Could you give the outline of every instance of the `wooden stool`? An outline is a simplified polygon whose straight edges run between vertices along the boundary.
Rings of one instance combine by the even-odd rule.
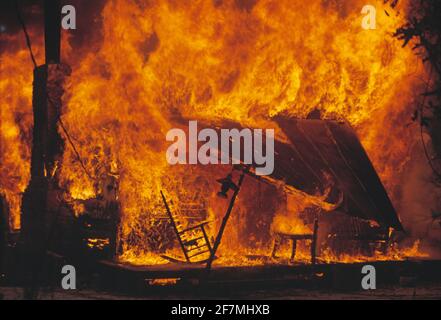
[[[275,237],[274,246],[272,252],[272,258],[276,258],[276,253],[283,241],[287,240],[291,240],[292,246],[290,261],[291,263],[294,262],[298,240],[307,240],[311,241],[311,263],[314,264],[316,263],[316,248],[318,228],[318,222],[317,218],[314,222],[313,233],[311,234],[291,234],[283,233],[279,232],[275,233]]]

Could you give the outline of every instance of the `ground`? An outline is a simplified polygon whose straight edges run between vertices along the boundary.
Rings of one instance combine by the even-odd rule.
[[[40,294],[39,299],[48,300],[111,300],[126,299],[130,300],[147,299],[186,299],[190,298],[199,299],[260,299],[283,300],[325,300],[329,299],[336,300],[344,300],[348,299],[355,300],[425,300],[441,300],[441,284],[430,284],[426,285],[419,285],[415,287],[401,287],[395,286],[387,287],[375,290],[352,292],[335,292],[320,290],[288,289],[274,291],[264,290],[260,291],[236,293],[236,294],[209,296],[204,297],[187,295],[160,294],[160,296],[148,295],[139,297],[86,290],[79,290],[69,291],[44,289]],[[22,288],[10,287],[8,288],[0,288],[0,295],[6,300],[16,300],[22,298]]]

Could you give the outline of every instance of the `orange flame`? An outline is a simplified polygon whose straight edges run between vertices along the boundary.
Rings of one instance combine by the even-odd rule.
[[[393,11],[382,1],[377,1],[377,30],[362,30],[361,25],[363,1],[353,0],[342,3],[330,1],[253,0],[133,1],[112,0],[107,2],[102,12],[101,42],[93,44],[85,54],[75,56],[76,48],[69,48],[66,58],[73,70],[65,89],[63,119],[93,180],[82,171],[72,148],[66,147],[61,172],[61,183],[74,199],[87,199],[97,196],[99,181],[109,173],[119,178],[119,199],[123,211],[121,236],[124,246],[122,259],[134,263],[164,263],[163,259],[147,248],[145,233],[164,212],[158,190],[180,190],[177,201],[198,195],[197,199],[207,199],[207,216],[215,221],[210,234],[215,234],[224,207],[212,200],[215,188],[213,174],[221,174],[227,169],[170,167],[165,160],[165,135],[170,128],[178,126],[180,118],[210,121],[232,120],[255,127],[275,126],[271,121],[272,116],[284,113],[302,118],[315,109],[319,109],[324,117],[346,119],[354,126],[394,202],[401,201],[399,194],[402,173],[412,159],[412,151],[416,141],[414,131],[402,124],[408,121],[424,70],[421,63],[408,47],[402,48],[400,42],[392,37],[392,33],[405,22],[406,1],[401,1],[397,12],[387,15],[384,10]],[[25,49],[11,53],[2,53],[0,71],[4,77],[0,80],[2,169],[0,187],[13,210],[13,226],[19,227],[19,196],[26,186],[29,176],[31,109],[31,69]],[[269,225],[290,230],[309,230],[292,211],[303,211],[300,207],[277,216]],[[242,223],[237,229],[229,228],[221,251],[250,252],[252,248],[240,244]],[[244,195],[238,202],[237,212],[245,212],[254,208],[253,198]]]

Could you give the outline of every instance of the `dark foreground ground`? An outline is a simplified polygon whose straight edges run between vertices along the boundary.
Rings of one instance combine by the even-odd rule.
[[[327,290],[284,289],[282,290],[257,290],[253,292],[244,292],[235,294],[223,295],[208,295],[207,298],[216,299],[256,299],[289,300],[344,300],[348,299],[355,300],[441,300],[441,284],[423,284],[412,287],[405,287],[395,286],[367,291],[343,292],[334,292]],[[39,299],[46,300],[113,300],[126,299],[130,300],[149,299],[190,299],[192,298],[203,299],[203,297],[195,297],[189,294],[150,296],[137,297],[128,295],[119,295],[110,293],[87,290],[66,291],[58,289],[43,289],[39,295]],[[23,289],[14,287],[8,287],[6,288],[0,288],[0,294],[6,300],[15,300],[22,299],[23,295]]]
[[[282,300],[301,299],[315,300],[332,299],[336,300],[349,299],[376,299],[401,300],[422,299],[441,300],[441,260],[408,259],[404,261],[378,261],[368,263],[375,268],[376,290],[362,290],[363,268],[367,263],[342,263],[307,265],[282,265],[278,264],[249,267],[215,267],[209,273],[204,267],[173,264],[165,265],[139,267],[105,260],[96,262],[89,265],[71,263],[78,266],[76,278],[76,290],[63,290],[60,285],[63,275],[59,273],[64,262],[58,261],[49,268],[47,278],[53,278],[39,289],[38,299],[90,300],[115,299],[161,299],[168,300],[179,299],[278,299]],[[0,299],[10,300],[23,299],[22,284],[17,283],[20,273],[13,278],[12,274],[4,277],[0,292]]]

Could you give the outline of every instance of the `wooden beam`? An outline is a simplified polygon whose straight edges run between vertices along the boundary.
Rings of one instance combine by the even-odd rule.
[[[45,27],[45,58],[46,64],[56,64],[60,63],[60,50],[61,28],[61,9],[60,0],[45,0],[44,5]]]
[[[226,213],[223,219],[217,236],[213,245],[213,248],[210,256],[207,262],[206,270],[211,270],[212,263],[215,257],[216,252],[220,243],[227,223],[233,208],[236,199],[239,192],[244,179],[245,174],[249,172],[249,167],[248,167],[244,169],[243,170],[239,180],[238,185],[230,201],[230,203]]]

